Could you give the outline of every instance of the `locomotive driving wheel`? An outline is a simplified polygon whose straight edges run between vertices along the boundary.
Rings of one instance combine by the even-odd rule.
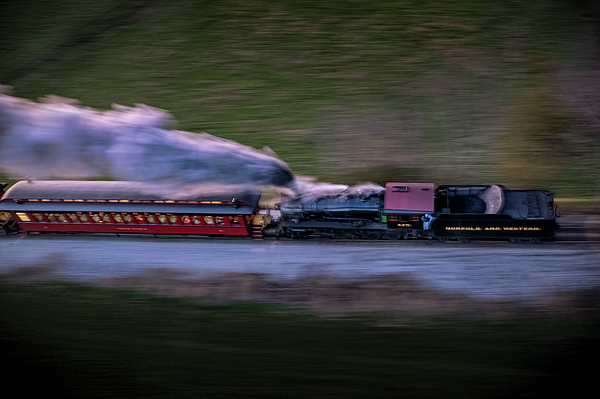
[[[355,234],[353,230],[336,230],[333,235],[334,238],[343,239],[353,239],[355,238]]]
[[[383,234],[383,238],[387,240],[397,240],[403,237],[403,236],[402,232],[393,230],[389,230],[391,231],[385,231]]]
[[[307,231],[294,231],[292,230],[291,234],[291,238],[294,239],[308,239],[310,235]]]
[[[365,230],[362,232],[362,236],[366,239],[372,240],[376,240],[380,238],[381,236],[381,232],[374,230]]]

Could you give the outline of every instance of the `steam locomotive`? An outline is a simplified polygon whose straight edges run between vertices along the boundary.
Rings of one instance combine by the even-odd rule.
[[[436,187],[431,183],[387,183],[385,187],[364,185],[333,193],[282,196],[276,213],[261,211],[259,203],[260,195],[248,193],[228,193],[220,195],[195,196],[181,200],[167,200],[148,192],[143,184],[134,182],[83,181],[20,181],[4,192],[4,187],[0,187],[0,222],[5,232],[62,232],[164,234],[220,236],[236,236],[260,238],[271,233],[276,237],[298,238],[323,237],[350,239],[437,239],[441,241],[467,241],[471,239],[488,239],[535,242],[554,239],[557,214],[552,192],[545,190],[510,190],[500,185],[443,185]]]
[[[436,188],[433,183],[387,183],[384,190],[377,192],[362,192],[358,189],[351,192],[305,198],[285,198],[280,205],[281,217],[278,223],[278,235],[291,237],[325,236],[347,238],[383,239],[394,240],[402,238],[436,238],[441,241],[467,241],[471,239],[509,239],[513,241],[524,241],[537,242],[554,238],[557,214],[552,192],[545,190],[509,190],[499,185],[442,185]]]

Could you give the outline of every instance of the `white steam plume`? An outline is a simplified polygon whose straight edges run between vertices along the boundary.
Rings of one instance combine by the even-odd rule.
[[[28,177],[34,179],[51,178],[85,178],[109,176],[119,180],[129,180],[146,182],[162,188],[163,192],[188,191],[257,190],[267,186],[287,187],[296,190],[294,177],[286,163],[275,157],[246,146],[206,134],[196,134],[168,129],[174,125],[173,117],[166,111],[140,104],[130,107],[114,105],[111,111],[101,111],[79,106],[77,101],[51,96],[45,97],[38,103],[0,93],[0,170],[16,178]]]
[[[368,196],[381,193],[381,192],[385,191],[385,188],[375,183],[363,183],[353,186],[323,182],[316,182],[314,178],[305,176],[299,176],[296,180],[298,188],[298,192],[295,198],[301,198],[306,201],[315,200],[321,197],[330,196],[338,196],[339,198],[343,198],[355,195],[364,196]]]

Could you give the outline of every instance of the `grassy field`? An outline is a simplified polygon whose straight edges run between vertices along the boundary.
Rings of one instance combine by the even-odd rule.
[[[512,188],[542,186],[556,191],[558,196],[584,198],[599,196],[599,185],[598,94],[585,88],[597,87],[598,50],[589,29],[598,11],[592,3],[557,0],[511,1],[435,0],[369,1],[205,1],[179,0],[169,1],[107,0],[90,5],[75,1],[24,0],[2,4],[3,30],[0,40],[0,82],[13,86],[14,95],[34,99],[47,93],[79,99],[84,105],[106,110],[113,103],[125,104],[144,103],[171,111],[182,130],[209,133],[256,147],[269,146],[298,173],[342,183],[395,180],[427,180],[439,182],[501,182]]]
[[[2,283],[0,287],[0,340],[3,358],[9,367],[5,374],[5,388],[14,387],[19,393],[52,394],[64,397],[287,397],[315,397],[504,398],[542,398],[558,393],[576,397],[592,388],[594,372],[592,365],[598,354],[597,320],[591,319],[554,320],[534,318],[528,321],[474,320],[425,317],[400,317],[389,314],[351,315],[334,318],[318,318],[300,310],[273,305],[238,303],[207,307],[194,300],[152,297],[138,292],[88,287],[63,283],[42,283],[35,285],[18,285]]]

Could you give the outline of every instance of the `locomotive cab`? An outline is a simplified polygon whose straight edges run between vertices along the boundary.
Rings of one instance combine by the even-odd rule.
[[[396,183],[392,182],[386,184],[383,214],[383,220],[386,222],[389,229],[396,229],[400,231],[402,236],[416,238],[423,235],[427,235],[431,225],[435,208],[435,192],[433,183]]]

